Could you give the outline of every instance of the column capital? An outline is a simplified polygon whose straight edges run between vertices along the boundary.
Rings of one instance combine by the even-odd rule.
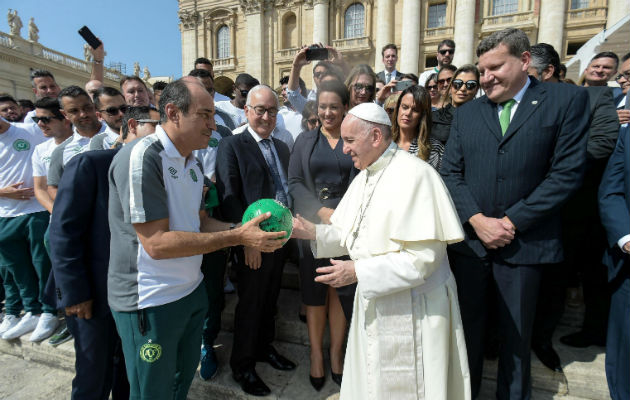
[[[183,10],[178,13],[178,15],[181,23],[184,29],[193,29],[199,25],[201,19],[198,11]]]
[[[240,6],[242,10],[246,15],[259,13],[263,11],[266,1],[267,0],[240,0]]]

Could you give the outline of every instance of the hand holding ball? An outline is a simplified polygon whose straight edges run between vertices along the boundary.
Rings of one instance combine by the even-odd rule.
[[[259,226],[261,230],[268,232],[280,232],[285,230],[286,234],[283,238],[283,244],[290,238],[293,226],[293,218],[290,210],[282,204],[273,199],[261,199],[254,202],[244,211],[242,222],[244,224],[256,217],[265,213],[270,212],[271,216],[267,219],[261,222]]]

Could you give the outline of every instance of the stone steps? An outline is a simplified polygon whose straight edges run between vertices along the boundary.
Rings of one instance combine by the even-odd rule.
[[[558,399],[573,400],[586,399],[601,400],[609,398],[604,369],[604,348],[592,346],[585,349],[575,349],[565,346],[558,342],[557,338],[565,334],[575,331],[575,326],[580,326],[582,311],[578,308],[572,309],[569,306],[556,333],[554,345],[563,363],[564,373],[558,374],[547,369],[532,355],[533,400]],[[298,290],[282,289],[278,302],[277,333],[276,348],[298,365],[295,371],[283,372],[274,370],[266,364],[260,363],[256,367],[259,374],[272,390],[272,394],[266,398],[287,400],[306,399],[326,399],[338,392],[339,388],[330,378],[330,373],[327,369],[327,381],[321,392],[317,392],[311,387],[308,379],[309,369],[309,351],[306,325],[298,319],[300,296]],[[220,365],[219,373],[211,381],[203,381],[196,375],[188,399],[254,399],[241,391],[239,386],[232,378],[228,363],[231,348],[233,319],[237,298],[235,294],[226,295],[226,306],[222,319],[223,330],[215,344],[216,351]],[[30,343],[26,335],[20,339],[12,341],[0,341],[0,352],[13,355],[24,359],[71,371],[74,367],[74,349],[71,341],[54,348],[46,343]],[[493,399],[494,395],[497,363],[488,361],[485,364],[481,399]]]

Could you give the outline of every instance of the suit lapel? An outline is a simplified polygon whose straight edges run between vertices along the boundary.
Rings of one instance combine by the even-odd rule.
[[[545,89],[535,79],[531,78],[530,85],[525,92],[503,138],[503,140],[506,140],[514,134],[530,117],[535,110],[543,106]]]
[[[479,101],[486,103],[481,107],[482,119],[486,124],[490,132],[496,137],[498,141],[501,141],[503,137],[502,136],[501,129],[498,117],[496,104],[491,101],[486,97]]]
[[[240,134],[243,139],[243,141],[246,145],[249,150],[248,150],[253,156],[257,163],[262,166],[269,175],[271,175],[269,168],[266,162],[261,150],[256,141],[251,135],[247,129]]]

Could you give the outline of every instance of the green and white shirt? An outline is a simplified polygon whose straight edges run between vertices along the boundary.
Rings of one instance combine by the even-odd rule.
[[[203,208],[202,197],[204,176],[201,164],[193,154],[183,158],[162,127],[157,125],[155,134],[144,137],[122,148],[114,158],[109,171],[110,190],[109,195],[109,221],[111,233],[111,246],[108,276],[108,301],[112,310],[124,312],[158,306],[176,301],[193,292],[202,281],[203,276],[200,270],[202,255],[158,260],[152,258],[145,250],[139,240],[132,224],[148,222],[168,218],[170,231],[200,232],[199,211]]]

